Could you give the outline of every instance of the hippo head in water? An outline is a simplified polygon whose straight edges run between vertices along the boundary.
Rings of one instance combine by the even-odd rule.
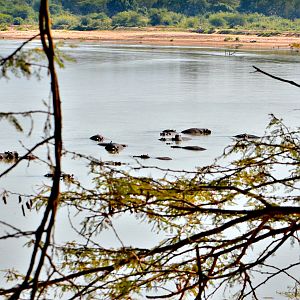
[[[90,137],[91,140],[100,142],[104,140],[104,137],[102,135],[98,134],[94,135]]]
[[[118,153],[122,150],[124,149],[125,145],[120,144],[111,142],[109,143],[105,146],[105,149],[109,152],[113,154]]]

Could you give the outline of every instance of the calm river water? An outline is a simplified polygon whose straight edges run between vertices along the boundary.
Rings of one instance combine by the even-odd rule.
[[[299,69],[300,55],[290,52],[239,52],[232,56],[224,56],[224,50],[205,49],[181,47],[159,47],[103,45],[92,43],[78,44],[76,48],[66,48],[66,52],[76,59],[76,63],[66,63],[66,68],[59,71],[59,75],[63,106],[65,144],[68,149],[93,155],[98,158],[133,162],[132,155],[148,154],[153,157],[158,156],[170,156],[173,161],[159,162],[161,166],[169,168],[192,169],[196,166],[207,164],[214,158],[222,153],[223,148],[232,141],[232,136],[244,132],[262,136],[269,119],[268,114],[272,113],[283,118],[288,125],[298,125],[298,120],[300,106],[298,89],[253,72],[252,64],[266,71],[285,78],[300,81]],[[42,99],[47,99],[49,92],[49,85],[46,76],[40,81],[22,79],[0,80],[1,102],[1,111],[10,111],[43,108]],[[180,149],[173,149],[158,140],[160,131],[169,128],[180,131],[190,127],[204,127],[212,130],[212,136],[197,138],[183,144],[201,146],[208,149],[203,152],[191,152]],[[127,144],[127,148],[118,155],[107,154],[105,150],[88,139],[92,134],[103,134],[107,140]],[[7,130],[1,132],[2,150],[12,149],[18,142],[18,137]],[[1,51],[7,53],[16,47],[17,42],[1,41],[0,46]],[[146,164],[158,164],[153,160],[148,160]],[[65,166],[71,170],[72,166]]]
[[[73,47],[64,47],[66,53],[76,59],[76,63],[66,63],[66,68],[58,71],[63,106],[64,132],[65,147],[69,150],[76,151],[102,159],[135,163],[132,155],[169,156],[174,160],[168,161],[159,161],[152,159],[142,162],[147,165],[157,165],[164,168],[193,170],[197,166],[205,165],[221,154],[224,147],[232,142],[232,136],[242,133],[262,135],[272,113],[285,120],[286,124],[293,126],[299,126],[300,93],[299,89],[253,72],[253,65],[279,76],[300,82],[300,57],[297,53],[273,51],[248,52],[240,51],[232,56],[225,56],[224,50],[178,47],[169,47],[106,45],[94,43],[80,43]],[[32,109],[45,109],[42,100],[48,101],[49,93],[49,84],[45,75],[40,81],[21,78],[17,79],[11,76],[11,80],[0,79],[0,111],[20,111]],[[175,129],[179,131],[191,127],[204,127],[212,130],[212,136],[194,138],[184,145],[197,145],[208,149],[202,152],[191,152],[180,149],[174,149],[158,140],[160,131],[167,129]],[[42,176],[46,173],[44,166],[37,164],[27,168],[20,168],[13,172],[12,176],[2,180],[0,188],[37,190],[32,184],[47,180]],[[44,118],[38,117],[35,123],[35,129],[31,139],[15,131],[3,121],[0,133],[1,142],[0,153],[9,150],[25,151],[19,141],[21,139],[27,148],[40,139]],[[118,155],[109,154],[94,142],[89,140],[90,136],[98,133],[104,135],[106,140],[128,144],[127,148]],[[63,170],[83,178],[80,164],[73,161],[65,161]],[[15,49],[20,42],[14,41],[0,41],[0,54],[5,55]],[[1,219],[10,219],[12,215],[21,216],[12,210]],[[269,289],[265,296],[274,296]],[[130,232],[137,228],[123,228]],[[1,164],[1,170],[7,168]]]

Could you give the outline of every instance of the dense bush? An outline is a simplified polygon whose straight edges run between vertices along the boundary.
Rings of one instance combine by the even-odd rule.
[[[22,18],[18,17],[17,17],[13,19],[13,25],[20,25],[24,23],[24,20]]]
[[[64,14],[62,15],[54,16],[53,19],[53,29],[72,29],[78,25],[80,21],[80,18],[76,16],[68,14]]]
[[[191,29],[199,28],[201,25],[201,21],[199,17],[183,17],[178,24],[178,27],[183,28],[187,28]]]
[[[91,14],[81,17],[80,19],[80,23],[73,29],[80,30],[99,30],[110,29],[112,24],[112,20],[105,14],[103,13],[98,14],[94,13],[95,14]]]
[[[123,26],[127,27],[142,26],[140,27],[147,26],[149,23],[149,18],[137,12],[133,11],[125,11],[121,12],[112,17],[112,25],[115,26]]]
[[[222,15],[218,14],[213,14],[215,15],[210,15],[208,19],[209,22],[212,26],[217,27],[224,27],[226,26],[226,22]]]
[[[299,19],[282,19],[279,15],[291,18],[300,17],[300,0],[230,0],[50,0],[50,11],[52,15],[54,29],[76,29],[81,30],[108,29],[112,26],[124,26],[128,27],[139,26],[168,26],[198,30],[214,32],[217,28],[227,30],[235,28],[246,30],[254,30],[271,32],[278,31],[300,31],[300,23]],[[40,0],[0,0],[0,24],[6,26],[10,25],[37,24]],[[270,14],[270,16],[263,15],[262,13]],[[261,13],[247,13],[256,11]]]
[[[247,21],[245,15],[237,13],[228,13],[223,12],[219,13],[213,14],[209,16],[209,22],[212,26],[217,27],[228,28],[232,28],[246,25]]]
[[[240,0],[240,5],[239,10],[243,12],[251,13],[252,12],[257,12],[263,14],[272,16],[273,15],[279,16],[292,19],[300,17],[300,0],[275,0],[277,1],[271,0]]]
[[[23,19],[23,20],[35,18],[36,14],[33,9],[34,8],[24,5],[19,5],[11,8],[10,12],[11,14],[14,18],[19,17]]]
[[[107,0],[61,0],[62,4],[64,8],[65,9],[73,13],[81,15],[84,15],[92,13],[97,13],[106,11]]]
[[[149,12],[150,24],[153,26],[159,25],[172,26],[179,24],[180,22],[184,17],[182,14],[177,13],[165,10],[166,9],[151,9]]]
[[[209,8],[209,0],[187,0],[183,1],[177,0],[158,0],[154,6],[153,7],[167,10],[172,11],[190,16],[193,16],[205,13]]]
[[[226,22],[228,26],[232,28],[238,26],[244,26],[246,24],[246,20],[245,15],[236,13],[223,13],[223,17]]]
[[[1,13],[0,14],[0,24],[11,24],[13,21],[13,17],[7,14]]]
[[[215,4],[210,7],[210,11],[215,12],[233,12],[235,10],[232,6],[222,3],[218,3],[220,4]]]
[[[62,5],[54,3],[51,3],[49,6],[50,13],[53,15],[58,15],[63,13],[63,9]]]

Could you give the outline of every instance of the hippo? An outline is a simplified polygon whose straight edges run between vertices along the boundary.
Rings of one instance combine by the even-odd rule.
[[[107,143],[107,146],[106,144],[105,149],[109,152],[113,154],[118,153],[122,150],[123,150],[126,145],[118,144],[119,143],[115,143],[109,142],[111,143]]]
[[[183,137],[179,134],[175,134],[175,136],[170,138],[163,137],[158,140],[161,141],[166,142],[171,141],[180,142],[184,141],[191,140],[191,139],[187,137]]]
[[[198,151],[202,151],[207,150],[207,149],[197,146],[171,146],[171,148],[179,148],[187,150]]]
[[[8,160],[16,160],[20,157],[19,156],[18,152],[14,151],[13,152],[9,151],[5,151],[7,152],[4,152],[4,158]]]
[[[65,181],[70,181],[74,180],[74,174],[72,174],[62,173],[60,176],[61,179]],[[49,178],[53,179],[54,178],[54,174],[52,173],[48,173],[43,176]]]
[[[137,158],[144,159],[148,159],[151,157],[147,154],[144,154],[140,155],[135,155],[132,157]]]
[[[10,152],[12,151],[7,151],[3,153],[0,153],[0,160],[3,160],[5,162],[11,162],[15,161],[19,159],[19,155],[18,152],[14,151]]]
[[[167,138],[163,138],[165,137],[161,138],[160,137],[159,141],[167,141]]]
[[[94,135],[89,138],[94,141],[100,142],[104,140],[104,137],[102,135],[98,134]]]
[[[181,135],[180,134],[176,134],[174,137],[173,139],[172,137],[172,141],[174,141],[178,142],[183,141],[183,139]]]
[[[206,128],[191,128],[181,131],[181,133],[186,134],[198,136],[205,135],[209,135],[211,134],[211,130]]]
[[[238,139],[258,139],[259,137],[255,135],[244,133],[245,134],[241,134],[234,136],[234,137]]]
[[[122,144],[114,143],[112,141],[108,143],[104,142],[98,143],[99,146],[105,147],[112,144],[121,145],[123,148],[126,147],[128,146],[126,144]]]
[[[12,162],[17,161],[20,157],[19,153],[16,151],[7,151],[3,153],[0,153],[0,160],[4,161],[5,162]],[[23,159],[32,160],[37,159],[37,157],[31,153],[27,154],[22,157]]]
[[[176,133],[176,130],[172,129],[167,129],[163,130],[160,134],[160,136],[168,136],[172,135]]]
[[[155,159],[160,160],[169,161],[167,160],[172,160],[172,158],[168,157],[155,157]]]

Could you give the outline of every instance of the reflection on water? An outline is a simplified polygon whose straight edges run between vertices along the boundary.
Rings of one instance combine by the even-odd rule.
[[[210,163],[215,157],[221,155],[225,146],[232,142],[232,136],[242,133],[247,133],[262,136],[269,119],[268,114],[272,113],[283,118],[288,125],[298,126],[299,107],[299,89],[252,72],[254,64],[270,73],[300,82],[299,64],[300,57],[294,53],[270,52],[239,52],[233,56],[224,56],[224,50],[204,49],[181,47],[110,46],[90,43],[91,44],[79,44],[77,48],[66,48],[67,53],[76,59],[77,63],[66,63],[66,68],[59,71],[59,76],[63,105],[63,134],[66,148],[73,151],[78,151],[105,161],[117,161],[136,164],[136,156],[147,155],[151,158],[141,161],[147,166],[158,165],[163,168],[180,169],[190,169]],[[22,79],[0,80],[1,103],[0,111],[13,111],[33,109],[45,109],[41,99],[48,101],[50,87],[46,77],[40,81]],[[29,169],[24,162],[12,175],[1,182],[1,188],[16,189],[17,181],[19,190],[28,189],[31,193],[37,189],[31,183],[48,182],[43,176],[49,171],[42,162],[30,163]],[[0,152],[4,152],[9,149],[24,152],[24,147],[29,148],[41,139],[41,134],[45,118],[39,115],[35,120],[35,130],[32,136],[28,137],[16,132],[5,123],[1,123],[0,137],[2,142]],[[181,142],[181,146],[199,146],[208,150],[199,152],[176,148],[159,141],[161,131],[168,128],[175,129],[179,132],[190,127],[210,128],[213,134],[206,136],[194,137],[190,140]],[[111,154],[88,138],[96,133],[105,136],[105,142],[113,142],[129,145],[117,154]],[[86,174],[82,172],[83,164],[72,160],[65,160],[63,166],[64,172],[74,174],[78,179],[86,180]],[[1,54],[6,54],[16,47],[17,42],[9,41],[0,41]],[[119,229],[124,237],[131,227],[138,228],[135,224],[122,224]],[[17,215],[12,204],[6,216]],[[173,160],[157,160],[156,157],[169,157]],[[39,150],[35,153],[46,157],[46,153]],[[0,165],[1,171],[8,166]],[[277,289],[285,289],[282,284]],[[21,138],[24,144],[18,143]],[[30,125],[25,122],[25,127]]]

